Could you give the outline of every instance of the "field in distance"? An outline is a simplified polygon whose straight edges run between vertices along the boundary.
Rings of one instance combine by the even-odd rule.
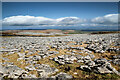
[[[3,36],[25,36],[40,37],[49,37],[62,36],[66,36],[70,34],[101,34],[116,33],[120,33],[120,31],[89,31],[75,30],[62,30],[52,29],[48,29],[46,30],[4,30],[0,31],[2,37]]]

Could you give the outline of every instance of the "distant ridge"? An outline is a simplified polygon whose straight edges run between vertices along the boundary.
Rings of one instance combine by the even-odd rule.
[[[3,29],[0,31],[11,30],[79,30],[77,29]],[[120,31],[120,30],[110,30],[112,29],[108,30],[99,30],[87,29],[78,29],[81,31]]]

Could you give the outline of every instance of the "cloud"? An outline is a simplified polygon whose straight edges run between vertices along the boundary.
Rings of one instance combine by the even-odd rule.
[[[91,22],[97,24],[105,26],[114,26],[118,25],[118,15],[120,14],[110,14],[106,15],[102,17],[97,17],[91,20]]]
[[[13,25],[18,26],[28,26],[35,25],[44,24],[45,21],[47,24],[48,24],[53,21],[53,19],[42,17],[26,16],[11,16],[13,17],[8,17],[4,19],[3,18],[3,23],[4,25],[15,26]]]
[[[46,26],[61,26],[59,25],[64,26],[73,25],[86,21],[84,20],[83,20],[77,17],[66,17],[55,19],[48,18],[44,17],[40,17],[28,16],[11,16],[13,17],[8,17],[3,19],[3,25],[16,26],[31,26],[35,25]]]
[[[38,16],[40,17],[30,16],[29,15],[23,16],[21,15],[17,16],[13,16],[4,18],[2,21],[3,26],[84,26],[82,27],[87,26],[92,26],[90,27],[95,26],[118,26],[118,14],[107,14],[107,15],[100,17],[96,17],[90,20],[84,19],[82,19],[78,17],[64,17],[56,19],[49,18]]]

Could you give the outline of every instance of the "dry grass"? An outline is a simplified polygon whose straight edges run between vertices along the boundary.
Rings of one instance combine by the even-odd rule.
[[[16,65],[21,68],[23,69],[27,66],[31,64],[27,64],[26,65],[25,60],[21,60],[17,61],[17,60],[19,57],[20,56],[16,53],[10,55],[6,55],[9,53],[5,53],[1,55],[3,56],[2,57],[8,58],[10,60],[6,61],[2,61],[5,62],[13,62],[14,64],[15,65]],[[24,53],[24,51],[22,48],[20,53],[22,53],[20,54]]]
[[[37,76],[35,77],[39,77],[37,71],[35,70],[31,71],[29,71],[28,75],[32,74],[35,75]]]

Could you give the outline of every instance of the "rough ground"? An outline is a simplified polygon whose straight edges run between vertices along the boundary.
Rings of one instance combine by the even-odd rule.
[[[115,79],[120,79],[120,45],[118,34],[97,34],[93,35],[85,34],[72,34],[68,36],[54,37],[3,37],[2,40],[0,50],[1,58],[0,56],[1,61],[0,72],[0,77],[5,79],[12,78],[20,78],[24,79],[28,78],[43,78],[62,79],[60,80],[69,79],[110,79],[108,80]]]

